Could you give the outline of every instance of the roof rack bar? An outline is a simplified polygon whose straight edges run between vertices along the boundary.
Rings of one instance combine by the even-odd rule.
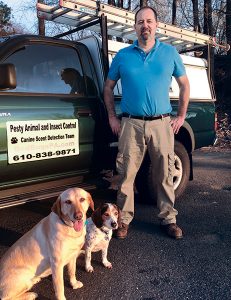
[[[87,23],[83,21],[81,25],[79,22],[78,28],[73,29],[68,31],[61,34],[56,35],[53,37],[58,38],[63,37],[67,35],[71,34],[89,27],[89,20]],[[91,26],[95,25],[99,23],[99,19],[92,18],[92,21],[90,21]]]
[[[71,9],[65,9],[57,13],[52,16],[52,20],[54,20],[54,19],[64,15],[71,11]]]

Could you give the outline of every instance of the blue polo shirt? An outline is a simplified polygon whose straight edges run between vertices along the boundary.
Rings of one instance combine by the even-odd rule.
[[[177,78],[186,74],[184,65],[180,56],[175,47],[161,42],[157,38],[153,48],[147,55],[142,49],[138,47],[138,43],[136,40],[132,46],[121,49],[117,54],[113,60],[108,74],[108,78],[114,81],[121,79],[122,89],[121,112],[139,116],[150,116],[169,113],[173,110],[170,103],[169,92],[172,76]]]

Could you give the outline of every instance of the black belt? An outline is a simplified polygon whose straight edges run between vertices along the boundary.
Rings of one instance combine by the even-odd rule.
[[[170,116],[170,114],[168,113],[155,116],[139,116],[131,115],[127,113],[122,113],[122,117],[130,118],[134,119],[138,119],[146,121],[150,121],[164,118]]]

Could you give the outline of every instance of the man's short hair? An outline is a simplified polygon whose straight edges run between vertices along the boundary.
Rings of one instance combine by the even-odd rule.
[[[148,6],[144,6],[140,8],[139,9],[135,14],[135,24],[137,20],[137,16],[140,11],[144,9],[151,9],[152,10],[156,21],[157,21],[158,16],[156,10],[152,7]]]

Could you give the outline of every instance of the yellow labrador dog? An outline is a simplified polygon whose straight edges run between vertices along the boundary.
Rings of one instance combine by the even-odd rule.
[[[76,260],[84,244],[86,231],[86,213],[90,205],[94,211],[94,204],[90,194],[84,190],[79,188],[70,188],[62,193],[52,207],[52,212],[22,237],[5,253],[0,262],[0,299],[3,300],[31,300],[37,297],[37,293],[28,292],[35,283],[39,282],[42,278],[52,274],[53,283],[56,297],[59,300],[65,300],[63,272],[64,266],[67,265],[70,278],[70,283],[74,290],[83,286],[81,282],[76,280],[75,274],[76,270]]]

